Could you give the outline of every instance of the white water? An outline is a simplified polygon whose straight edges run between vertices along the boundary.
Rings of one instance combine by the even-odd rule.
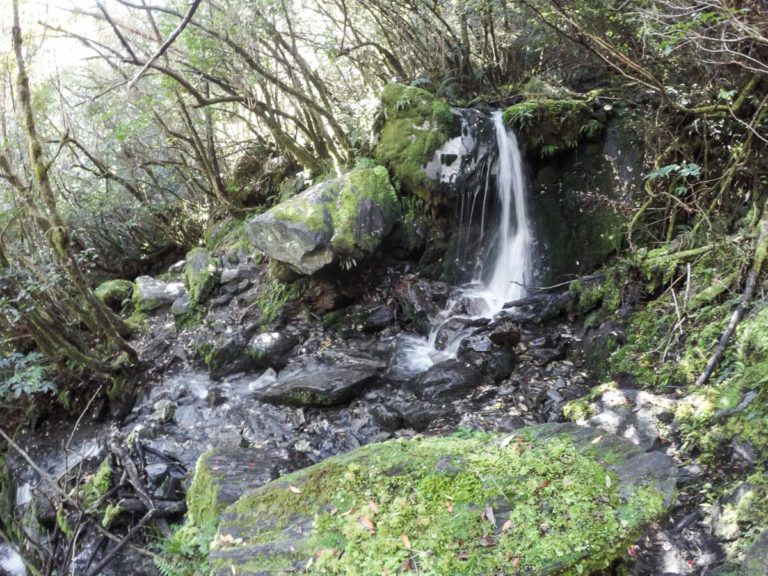
[[[435,346],[436,336],[441,325],[450,318],[458,316],[455,311],[460,302],[471,309],[459,316],[467,318],[491,318],[501,311],[505,303],[520,299],[527,295],[526,287],[532,279],[533,265],[533,236],[527,210],[526,185],[521,152],[515,134],[504,125],[501,111],[495,111],[492,116],[498,149],[497,169],[495,178],[498,207],[498,223],[496,232],[486,249],[493,260],[493,265],[486,270],[484,254],[480,256],[480,262],[475,279],[468,285],[461,288],[445,309],[437,317],[432,319],[432,330],[428,339],[407,335],[399,339],[397,366],[404,376],[415,375],[427,369],[435,363],[455,356],[461,340],[461,335],[448,344],[444,350],[437,350]],[[483,204],[481,236],[485,225],[485,205]],[[473,196],[472,212],[479,190]]]

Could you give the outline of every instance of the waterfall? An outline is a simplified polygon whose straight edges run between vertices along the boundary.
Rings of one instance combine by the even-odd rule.
[[[505,126],[501,111],[495,111],[492,116],[498,148],[498,168],[496,177],[497,199],[500,206],[495,245],[493,265],[487,277],[483,278],[484,269],[475,283],[484,287],[478,295],[486,300],[485,315],[489,316],[499,312],[504,303],[522,298],[527,294],[525,286],[530,284],[532,276],[532,243],[533,237],[527,211],[526,184],[521,152],[515,134]]]
[[[527,211],[526,184],[522,155],[515,134],[505,126],[501,111],[495,111],[492,117],[498,152],[495,179],[490,180],[490,166],[486,176],[484,189],[478,188],[460,199],[461,225],[457,232],[464,242],[459,251],[464,257],[459,265],[466,267],[466,259],[477,258],[473,282],[459,288],[444,310],[432,320],[432,329],[429,338],[422,338],[411,335],[403,335],[399,338],[398,355],[395,369],[405,376],[412,376],[428,368],[436,362],[455,356],[461,341],[466,334],[459,334],[441,351],[435,347],[436,338],[441,325],[451,318],[491,318],[501,311],[505,303],[525,297],[533,276],[533,234]],[[485,240],[486,216],[486,201],[490,183],[496,181],[497,222],[494,233]],[[467,229],[472,225],[478,197],[482,207],[480,238],[483,244],[480,252],[473,255],[466,242],[470,237]]]

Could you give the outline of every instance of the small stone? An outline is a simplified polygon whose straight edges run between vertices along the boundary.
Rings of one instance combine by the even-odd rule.
[[[167,399],[163,399],[156,402],[153,407],[153,415],[160,424],[167,424],[173,421],[176,411],[176,405],[171,401]]]
[[[553,389],[549,389],[546,394],[548,398],[554,402],[555,404],[560,403],[564,401],[564,397],[555,390]]]
[[[222,307],[227,305],[233,300],[233,294],[226,293],[210,300],[211,307]]]
[[[213,387],[208,390],[207,402],[210,407],[214,407],[219,406],[225,403],[227,399],[222,390],[218,387]]]
[[[159,484],[165,478],[168,473],[168,465],[164,463],[157,463],[146,466],[145,470],[147,475],[148,480],[154,485]]]
[[[236,280],[240,279],[243,273],[242,269],[238,268],[227,268],[222,271],[220,279],[220,284],[227,284]]]
[[[180,316],[188,313],[190,310],[189,298],[187,294],[185,294],[180,297],[176,299],[173,303],[171,307],[171,313],[175,316]]]

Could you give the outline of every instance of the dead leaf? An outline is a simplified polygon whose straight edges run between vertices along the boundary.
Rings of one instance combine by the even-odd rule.
[[[354,507],[352,507],[345,512],[340,515],[346,517],[354,512]]]
[[[609,475],[607,475],[606,474],[605,479],[606,488],[611,488],[612,484],[612,483],[611,479]]]
[[[549,486],[550,482],[549,481],[545,479],[538,485],[538,489],[543,489]]]
[[[403,560],[402,565],[402,569],[405,571],[413,571],[414,569],[414,565],[411,559],[407,559]]]
[[[446,500],[445,504],[447,512],[450,513],[454,512],[453,511],[453,504],[451,500]]]
[[[520,557],[516,557],[518,556],[512,558],[511,563],[512,567],[516,568],[519,567],[520,563]]]
[[[592,444],[596,444],[600,442],[602,440],[603,436],[604,435],[599,435],[591,441]]]
[[[485,536],[487,537],[481,537],[479,541],[479,545],[482,547],[490,548],[494,547],[498,544],[497,543],[496,539],[490,536]]]
[[[369,504],[368,502],[369,507],[374,515],[379,514],[379,509],[377,505],[373,500],[369,500]]]
[[[374,534],[376,530],[376,523],[371,519],[364,516],[359,519],[360,524],[365,528],[372,534]]]
[[[508,531],[510,529],[512,525],[512,521],[508,519],[509,520],[505,521],[501,528],[502,532]]]
[[[295,494],[299,494],[302,492],[300,488],[296,487],[297,486],[290,485],[289,488],[290,491]]]
[[[491,506],[487,506],[484,511],[483,513],[485,518],[489,522],[495,527],[497,523],[493,509]]]
[[[462,550],[458,552],[457,556],[459,559],[464,561],[468,560],[469,556],[467,552],[463,550]]]
[[[410,551],[412,549],[410,540],[408,536],[404,534],[403,533],[400,537],[401,541],[402,541],[405,548]]]

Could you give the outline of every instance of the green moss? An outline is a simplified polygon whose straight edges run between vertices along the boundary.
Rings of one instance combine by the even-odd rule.
[[[187,264],[184,271],[184,274],[188,290],[190,301],[194,304],[204,301],[210,294],[215,287],[218,281],[219,275],[215,260],[211,257],[207,249],[199,247],[188,252],[186,256]]]
[[[101,284],[95,289],[94,293],[96,297],[107,305],[114,309],[121,309],[126,303],[130,301],[134,288],[133,282],[121,279],[116,279],[107,281]]]
[[[411,193],[431,203],[430,184],[423,170],[424,165],[431,160],[435,151],[446,142],[455,129],[455,118],[449,106],[444,102],[423,89],[393,84],[385,86],[382,95],[382,102],[386,118],[375,153],[376,160],[390,169],[398,181]]]
[[[544,441],[518,439],[501,447],[494,436],[455,438],[432,438],[419,441],[394,441],[368,447],[287,476],[244,497],[225,514],[218,533],[244,539],[254,556],[249,569],[270,573],[313,557],[305,573],[331,575],[398,573],[403,565],[413,562],[422,574],[475,575],[497,573],[514,560],[520,573],[538,573],[544,570],[565,574],[580,574],[606,567],[633,537],[638,526],[656,517],[663,510],[662,495],[651,488],[641,488],[625,500],[618,492],[616,475],[578,448],[565,436]],[[259,556],[258,546],[284,542],[285,532],[306,518],[314,518],[314,529],[310,539],[290,542],[296,546],[290,554]],[[495,510],[496,526],[481,514],[486,506]],[[215,569],[226,570],[227,562],[221,556],[213,562]],[[216,548],[225,552],[230,543],[221,538]],[[227,518],[236,515],[236,530]]]
[[[96,502],[111,489],[113,471],[111,464],[111,458],[108,457],[103,460],[95,473],[81,486],[80,491],[82,502],[86,508]]]
[[[197,526],[201,526],[215,522],[216,518],[221,511],[218,506],[218,498],[217,489],[211,476],[211,471],[208,465],[209,453],[200,457],[197,462],[192,483],[187,493],[187,504],[189,521]]]
[[[590,106],[584,100],[564,99],[530,99],[511,106],[505,110],[503,119],[515,131],[525,149],[534,152],[543,157],[552,156],[562,151],[575,148],[582,139],[594,137],[602,131],[603,125],[593,117]]]
[[[328,209],[328,202],[337,195],[341,180],[328,180],[320,193],[323,201],[299,195],[275,206],[271,211],[275,218],[287,222],[301,223],[313,232],[322,232],[329,231],[332,223]]]
[[[396,192],[390,183],[387,171],[382,165],[377,167],[355,170],[349,174],[338,196],[332,215],[334,234],[332,241],[333,248],[340,254],[355,254],[359,251],[371,252],[377,248],[380,242],[380,238],[356,238],[355,231],[358,227],[356,223],[361,205],[366,199],[382,209],[387,220],[394,221],[399,215],[400,209]]]

